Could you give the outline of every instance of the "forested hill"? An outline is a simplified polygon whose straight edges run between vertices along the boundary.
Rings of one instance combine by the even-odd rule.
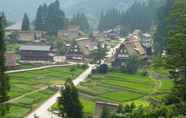
[[[136,1],[143,1],[141,0],[59,0],[61,4],[61,6],[66,13],[68,15],[72,15],[73,13],[80,12],[86,12],[86,14],[93,16],[101,14],[99,13],[102,9],[103,11],[114,8],[127,9],[133,3]],[[23,16],[26,11],[32,20],[35,16],[36,11],[39,5],[43,3],[48,3],[48,4],[56,0],[26,0],[26,3],[25,0],[0,0],[0,11],[4,11],[7,15],[10,20],[19,21]]]

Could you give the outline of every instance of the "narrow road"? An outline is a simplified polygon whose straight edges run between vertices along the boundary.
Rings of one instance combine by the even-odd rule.
[[[24,72],[29,71],[40,70],[49,68],[60,67],[64,67],[68,66],[77,65],[77,63],[68,63],[70,64],[56,65],[52,65],[39,67],[26,69],[14,70],[4,72],[7,74],[14,73]]]
[[[49,111],[49,109],[52,105],[56,103],[57,99],[60,95],[60,94],[59,90],[58,92],[44,103],[38,108],[27,116],[26,118],[35,118],[34,116],[36,115],[40,118],[59,118],[53,114]],[[80,82],[84,81],[91,73],[91,72],[94,67],[94,65],[89,65],[89,68],[87,69],[75,79],[73,81],[74,85],[76,86],[80,84]]]

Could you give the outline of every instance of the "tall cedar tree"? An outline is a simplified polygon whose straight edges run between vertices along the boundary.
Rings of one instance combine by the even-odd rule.
[[[48,12],[48,8],[46,4],[42,5],[44,6],[40,5],[37,11],[36,18],[34,23],[35,27],[35,30],[43,31],[47,31],[47,22]]]
[[[140,29],[143,31],[149,31],[156,20],[155,21],[155,17],[157,13],[158,8],[159,8],[161,3],[158,1],[152,0],[148,0],[148,3],[137,2],[132,5],[127,11],[122,11],[115,9],[106,11],[105,13],[101,13],[101,15],[98,28],[100,31],[107,30],[111,29],[117,26],[118,25],[122,26],[124,28],[125,32],[130,32],[134,30],[135,29]]]
[[[73,25],[77,25],[81,27],[79,28],[84,32],[88,32],[90,28],[88,20],[85,14],[81,13],[79,13],[75,15],[74,14],[73,18],[72,18],[70,23]]]
[[[67,80],[65,84],[65,88],[62,92],[61,94],[62,96],[61,102],[59,102],[63,104],[60,104],[64,106],[62,107],[60,107],[64,109],[64,112],[67,118],[83,118],[83,110],[82,110],[83,108],[79,99],[78,91],[74,85],[71,80]]]
[[[2,16],[2,24],[4,28],[7,26],[7,20],[5,15],[3,11]]]
[[[60,9],[60,4],[58,0],[56,0],[56,1],[48,5],[48,7],[45,3],[43,6],[39,6],[38,10],[37,11],[36,18],[34,23],[35,25],[35,29],[37,30],[46,31],[50,34],[48,35],[57,35],[57,33],[59,30],[63,30],[64,29],[65,19],[66,21],[65,17],[65,13]]]
[[[186,102],[186,61],[186,1],[184,0],[176,0],[172,11],[171,12],[169,19],[169,20],[171,23],[171,25],[169,25],[168,44],[168,54],[167,61],[170,68],[174,70],[176,69],[180,71],[179,74],[181,76],[174,76],[175,82],[175,86],[173,92],[172,94],[171,92],[171,98],[170,96],[169,102],[174,104],[177,103],[182,103]],[[186,110],[186,106],[185,109],[182,111]]]
[[[25,12],[22,22],[22,31],[29,31],[30,29],[30,22],[27,14]]]
[[[6,49],[5,47],[4,38],[4,33],[3,26],[2,21],[3,23],[3,19],[4,18],[0,17],[0,116],[4,116],[7,111],[8,111],[8,107],[6,103],[5,105],[4,102],[5,102],[9,99],[8,95],[9,87],[9,80],[5,73],[6,70],[5,65],[5,57],[4,57]]]
[[[92,60],[99,64],[101,64],[101,60],[106,56],[107,47],[106,46],[102,47],[102,44],[99,42],[97,45],[97,49],[95,50],[91,53],[91,57],[94,59]]]
[[[158,56],[159,55],[161,54],[163,50],[167,48],[167,43],[168,31],[167,33],[169,23],[168,18],[168,17],[170,13],[170,11],[173,6],[173,1],[175,0],[167,0],[165,1],[165,5],[164,5],[159,9],[158,16],[158,26],[155,34],[154,35],[154,46],[155,52]]]

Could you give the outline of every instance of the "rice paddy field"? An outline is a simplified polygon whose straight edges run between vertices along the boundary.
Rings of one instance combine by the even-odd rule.
[[[56,92],[53,88],[47,86],[59,85],[62,84],[68,79],[72,79],[79,75],[86,68],[79,66],[70,66],[68,67],[58,67],[34,71],[30,71],[18,73],[15,73],[9,74],[10,84],[11,88],[10,89],[9,95],[11,100],[24,95],[27,95],[19,99],[13,100],[10,104],[10,110],[8,114],[4,117],[2,118],[22,118],[25,116],[34,109],[36,108],[50,97]],[[47,87],[47,88],[40,91],[36,91],[40,89]],[[37,92],[32,92],[35,91]]]
[[[93,114],[95,107],[95,102],[98,101],[103,101],[116,103],[125,104],[133,102],[136,104],[143,105],[148,105],[149,103],[149,98],[157,98],[161,95],[165,95],[170,91],[173,86],[173,84],[172,80],[158,80],[151,78],[147,76],[143,76],[142,74],[135,74],[133,75],[122,73],[118,71],[112,71],[107,74],[103,75],[99,74],[92,75],[86,82],[82,83],[81,84],[78,88],[79,89],[82,100],[82,104],[84,104],[84,108],[85,112],[89,113],[92,112]],[[89,103],[90,104],[85,104],[85,103]],[[94,110],[90,110],[90,108],[92,109]]]

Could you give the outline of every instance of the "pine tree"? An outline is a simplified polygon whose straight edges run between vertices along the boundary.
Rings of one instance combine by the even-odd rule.
[[[5,15],[3,11],[1,18],[2,16],[2,24],[4,28],[7,26],[7,20]]]
[[[164,6],[159,9],[158,18],[158,25],[157,30],[154,36],[155,40],[154,41],[154,46],[155,52],[158,56],[159,55],[161,54],[163,50],[167,48],[167,43],[168,31],[167,33],[169,23],[168,21],[168,17],[170,13],[170,11],[173,6],[173,0],[166,0],[166,2]]]
[[[173,76],[173,77],[175,81],[175,86],[173,90],[173,94],[172,92],[170,96],[169,102],[173,104],[178,103],[182,104],[182,103],[186,101],[186,62],[186,27],[185,29],[186,23],[186,11],[185,7],[186,5],[186,1],[184,0],[176,0],[174,4],[175,4],[169,16],[169,20],[170,24],[168,27],[169,30],[167,31],[169,32],[168,37],[168,45],[167,54],[168,52],[167,62],[170,69],[174,70],[178,70],[177,74],[180,76]],[[181,112],[181,107],[180,110]],[[185,108],[184,110],[186,110]]]
[[[72,17],[74,18],[72,18],[70,23],[73,25],[76,25],[80,26],[80,30],[82,30],[84,32],[88,32],[90,28],[88,20],[85,14],[81,13],[77,13],[77,14]]]
[[[4,34],[2,20],[3,20],[1,16],[0,18],[0,116],[4,116],[8,109],[8,108],[7,104],[4,104],[4,102],[5,102],[9,99],[8,95],[9,87],[9,80],[6,74],[5,73],[6,70],[5,65],[5,52],[6,50],[4,40]]]
[[[58,30],[60,30],[64,29],[65,18],[65,14],[60,8],[60,4],[58,0],[54,1],[56,2],[50,4],[48,7],[48,16],[47,20],[48,28],[48,33],[51,35],[57,35]]]
[[[30,22],[27,14],[25,13],[23,18],[22,25],[22,30],[25,31],[29,31],[30,29]]]
[[[60,105],[64,106],[60,108],[63,108],[64,111],[63,111],[65,114],[67,118],[83,118],[83,113],[82,108],[83,108],[80,102],[79,98],[78,91],[74,85],[71,80],[67,80],[65,84],[65,88],[61,93],[62,99],[59,100],[62,100],[58,103],[63,103]]]
[[[46,4],[39,6],[39,8],[38,8],[34,24],[35,24],[35,28],[36,30],[47,31],[49,35],[57,35],[57,33],[59,30],[63,30],[65,26],[64,26],[66,21],[65,14],[60,8],[60,4],[58,0],[56,0],[56,1],[52,3],[47,6]]]
[[[44,6],[40,5],[37,11],[36,18],[34,22],[35,28],[35,30],[43,31],[47,31],[48,27],[47,29],[47,22],[48,12],[48,8],[46,4],[42,5]]]

